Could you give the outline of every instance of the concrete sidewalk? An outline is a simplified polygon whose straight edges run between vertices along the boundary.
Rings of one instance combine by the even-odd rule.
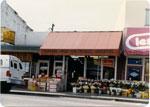
[[[127,97],[117,96],[103,95],[105,94],[99,95],[94,94],[96,95],[91,94],[77,93],[75,93],[75,94],[71,92],[59,92],[53,93],[49,92],[35,91],[26,90],[24,89],[25,90],[19,89],[13,89],[9,92],[17,94],[34,95],[49,96],[65,97],[81,98],[92,99],[107,100],[119,101],[128,102],[144,103],[146,103],[146,104],[150,101],[147,99],[143,99],[133,98]]]

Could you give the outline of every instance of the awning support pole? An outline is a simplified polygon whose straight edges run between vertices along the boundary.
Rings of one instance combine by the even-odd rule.
[[[114,76],[115,76],[114,78],[116,81],[117,77],[117,62],[118,58],[119,57],[115,56],[115,72]]]
[[[128,68],[127,69],[128,65],[127,67],[128,61],[128,57],[126,57],[126,61],[125,68],[125,79],[123,80],[127,80],[127,74],[128,70],[127,72]]]
[[[145,64],[145,57],[143,57],[142,61],[143,61],[142,74],[142,81],[144,81],[144,76]]]
[[[100,80],[104,79],[103,78],[103,55],[101,58],[101,73]]]
[[[87,66],[87,59],[85,55],[84,60],[84,78],[86,78],[86,74]]]

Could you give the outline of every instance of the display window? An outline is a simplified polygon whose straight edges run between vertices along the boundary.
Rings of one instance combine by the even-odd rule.
[[[30,76],[30,62],[23,62],[23,67],[25,72],[24,77],[25,77],[29,78]]]
[[[89,57],[91,56],[87,57],[87,78],[98,80],[102,77],[101,76],[102,74],[103,79],[109,79],[107,80],[114,79],[115,66],[113,57],[109,58],[110,57],[105,58],[101,59],[103,58],[96,56],[98,57],[94,56],[96,57]],[[101,65],[103,66],[103,70],[101,74],[101,66]]]
[[[128,66],[127,69],[127,80],[132,80],[141,81],[142,75],[142,66]]]
[[[142,59],[138,58],[128,58],[128,64],[137,65],[142,65]]]

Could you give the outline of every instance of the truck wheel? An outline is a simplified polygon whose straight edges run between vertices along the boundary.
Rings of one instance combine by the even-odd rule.
[[[8,93],[11,89],[12,84],[11,86],[10,82],[8,85],[7,83],[6,92]]]
[[[11,88],[11,84],[10,84],[3,82],[1,84],[1,93],[8,93],[9,92]]]

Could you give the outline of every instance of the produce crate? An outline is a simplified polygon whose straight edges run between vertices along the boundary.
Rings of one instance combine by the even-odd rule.
[[[148,93],[146,93],[142,92],[142,98],[145,99],[149,98]]]
[[[128,96],[128,92],[124,90],[122,90],[122,96]]]

